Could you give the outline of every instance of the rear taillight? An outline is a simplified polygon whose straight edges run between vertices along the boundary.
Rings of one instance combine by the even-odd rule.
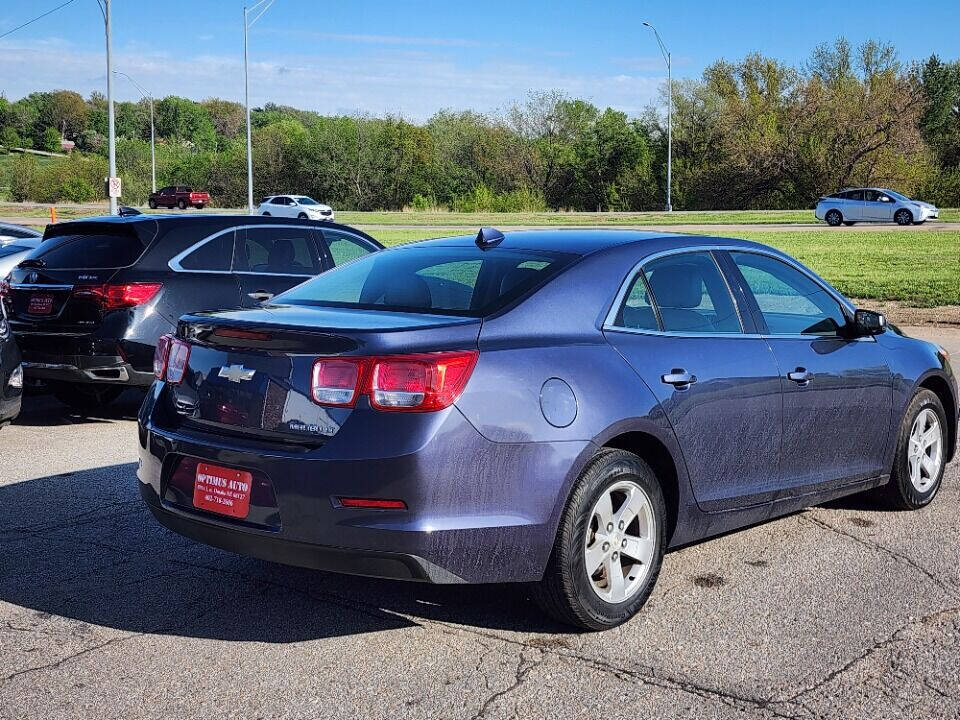
[[[188,364],[190,355],[190,345],[178,339],[174,338],[171,343],[166,366],[165,378],[167,383],[175,385],[183,381]]]
[[[153,366],[154,374],[157,379],[162,380],[165,376],[170,349],[174,338],[168,334],[160,337],[156,345]]]
[[[112,310],[133,307],[147,303],[162,289],[162,283],[126,283],[122,284],[86,285],[77,286],[74,290],[74,297],[94,300],[105,310]]]
[[[478,351],[457,351],[381,357],[327,358],[318,359],[313,368],[312,395],[315,402],[328,406],[353,407],[360,395],[367,394],[372,407],[384,411],[405,411],[426,412],[444,409],[454,403],[466,386],[477,360]]]
[[[362,384],[365,374],[366,358],[323,358],[315,362],[312,373],[312,399],[319,404],[330,406],[353,407],[361,391]]]

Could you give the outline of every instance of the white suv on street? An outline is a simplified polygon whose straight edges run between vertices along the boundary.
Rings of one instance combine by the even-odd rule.
[[[334,222],[334,211],[330,206],[322,204],[307,196],[291,195],[275,195],[264,198],[258,208],[258,214],[268,216],[289,217]]]

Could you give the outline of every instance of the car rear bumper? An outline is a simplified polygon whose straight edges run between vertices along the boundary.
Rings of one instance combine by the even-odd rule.
[[[17,337],[21,346],[26,377],[35,380],[57,381],[75,383],[100,383],[119,384],[146,388],[154,381],[153,373],[135,368],[129,358],[120,353],[118,343],[84,339],[64,338],[58,339],[41,335],[23,335]]]
[[[535,581],[541,578],[551,551],[562,505],[590,443],[582,442],[496,444],[484,439],[455,408],[446,412],[415,452],[389,457],[379,457],[381,444],[374,435],[363,444],[365,457],[351,451],[334,450],[335,442],[311,449],[251,447],[252,441],[236,437],[162,428],[152,419],[153,407],[164,386],[159,382],[148,395],[140,415],[140,463],[138,474],[142,496],[161,523],[175,532],[220,548],[276,562],[346,573],[439,583]],[[241,521],[193,507],[192,486],[185,491],[175,476],[180,464],[198,461],[247,471],[269,488],[270,500]],[[407,510],[378,510],[342,507],[337,497],[399,499],[407,503]]]

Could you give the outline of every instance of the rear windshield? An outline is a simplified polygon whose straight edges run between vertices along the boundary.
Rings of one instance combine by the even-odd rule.
[[[0,246],[0,258],[4,258],[19,253],[33,249],[33,246],[19,245],[14,243],[11,243]]]
[[[321,275],[275,298],[278,303],[478,317],[488,315],[530,292],[576,258],[571,254],[525,250],[452,247],[408,247],[370,254]]]
[[[43,260],[44,267],[52,269],[102,269],[126,267],[136,262],[146,248],[143,242],[137,234],[129,230],[119,230],[112,232],[104,229],[86,234],[69,234],[48,238],[32,256]]]

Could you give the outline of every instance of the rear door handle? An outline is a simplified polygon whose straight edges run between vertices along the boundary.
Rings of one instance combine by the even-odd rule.
[[[788,379],[802,386],[808,385],[814,376],[804,368],[798,367],[795,371],[789,372],[787,375]]]
[[[683,369],[679,368],[674,368],[670,373],[662,375],[661,379],[663,383],[672,385],[678,389],[685,389],[692,384],[697,382],[697,377]]]
[[[264,302],[270,300],[274,295],[265,291],[256,291],[248,294],[248,297],[258,302]]]

